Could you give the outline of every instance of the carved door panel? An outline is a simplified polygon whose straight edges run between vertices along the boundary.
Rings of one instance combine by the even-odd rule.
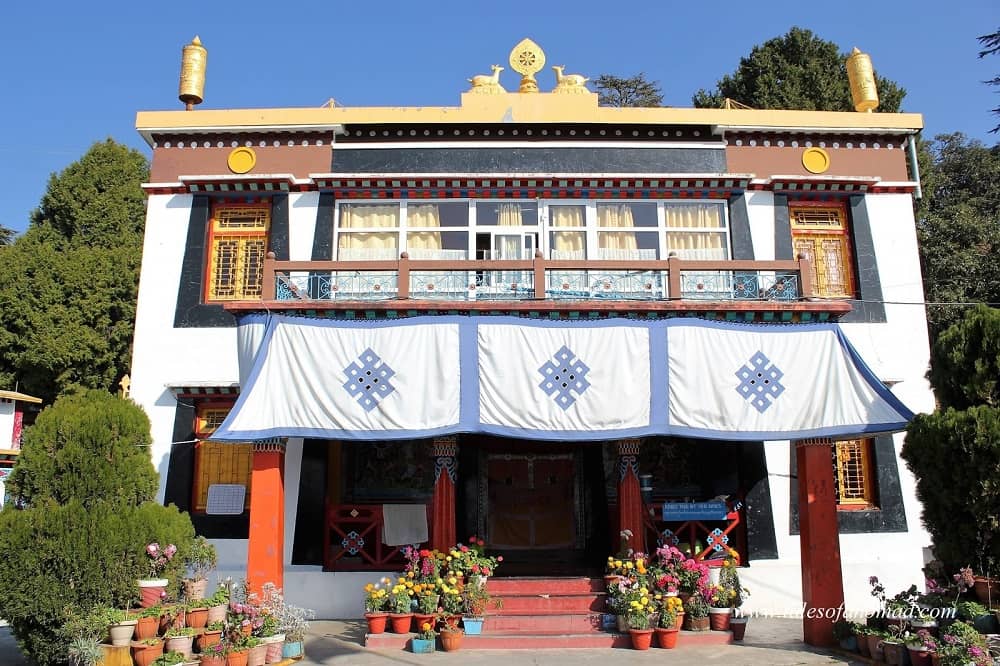
[[[488,492],[488,534],[491,548],[523,549],[573,547],[575,540],[575,476],[573,456],[537,456],[491,455],[488,460],[487,476]]]

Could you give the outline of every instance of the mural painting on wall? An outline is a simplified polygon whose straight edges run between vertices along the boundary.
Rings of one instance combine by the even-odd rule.
[[[352,445],[352,462],[350,480],[351,493],[356,501],[372,499],[417,499],[429,497],[432,492],[434,468],[433,443],[430,439],[386,442],[359,442]]]
[[[652,475],[655,494],[676,497],[699,493],[700,488],[699,480],[694,476],[693,450],[689,443],[669,438],[650,438],[643,441],[639,457],[640,473]],[[616,497],[618,480],[617,469],[617,442],[608,442],[603,445],[603,456],[606,497],[612,498]]]

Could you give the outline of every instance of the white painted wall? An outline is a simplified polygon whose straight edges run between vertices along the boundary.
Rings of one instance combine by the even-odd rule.
[[[152,457],[161,474],[161,500],[172,436],[176,401],[165,385],[210,381],[223,386],[238,380],[235,329],[173,329],[176,301],[192,196],[185,195],[151,195],[149,200],[132,369],[132,395],[149,413],[153,432]],[[924,376],[928,355],[923,306],[901,304],[923,302],[911,202],[909,195],[869,195],[867,201],[888,319],[886,324],[843,324],[849,338],[879,377],[897,382],[891,390],[915,412],[933,409],[933,399]],[[909,531],[897,534],[843,535],[840,542],[848,610],[873,608],[867,579],[875,574],[893,591],[921,581],[922,548],[930,542],[919,522],[920,509],[913,493],[914,480],[901,462],[900,474]],[[741,573],[752,594],[746,608],[765,612],[801,607],[799,538],[789,534],[788,498],[789,442],[766,442],[765,448],[779,558],[773,561],[754,561]],[[285,593],[290,603],[315,609],[320,618],[357,617],[361,614],[364,582],[378,580],[385,572],[357,572],[323,573],[320,566],[286,566]],[[289,247],[292,260],[310,259],[318,193],[289,194]],[[767,191],[747,193],[751,236],[756,259],[774,259],[774,224],[773,195]],[[285,563],[291,560],[303,442],[295,438],[288,443],[285,464]],[[219,555],[218,577],[244,578],[247,552],[247,540],[215,540]],[[895,437],[897,453],[902,444],[902,434]]]

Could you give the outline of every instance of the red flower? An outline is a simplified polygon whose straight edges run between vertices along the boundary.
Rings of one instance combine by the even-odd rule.
[[[468,550],[469,550],[467,546],[462,545],[460,549],[462,553],[468,552]]]

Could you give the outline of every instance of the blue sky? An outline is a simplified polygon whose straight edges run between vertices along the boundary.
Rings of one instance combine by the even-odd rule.
[[[3,133],[0,137],[0,225],[22,231],[50,176],[81,156],[93,142],[109,137],[151,154],[134,129],[135,111],[182,109],[176,97],[181,47],[198,33],[209,52],[204,108],[233,108],[319,106],[332,97],[345,106],[402,106],[457,105],[471,75],[489,72],[490,63],[505,65],[511,48],[524,37],[531,37],[544,49],[548,63],[539,79],[543,90],[552,87],[550,64],[565,64],[567,73],[630,75],[641,71],[660,83],[668,106],[690,106],[691,94],[733,70],[754,45],[785,33],[793,25],[808,28],[847,51],[855,45],[871,54],[877,71],[907,88],[903,110],[924,113],[925,137],[957,130],[992,145],[998,138],[989,132],[1000,120],[988,113],[1000,99],[983,81],[1000,73],[1000,55],[978,60],[976,37],[1000,27],[1000,4],[995,0],[842,1],[838,2],[780,1],[694,3],[575,0],[495,3],[464,1],[277,2],[205,0],[198,2],[59,2],[9,2],[0,31],[0,96]],[[513,90],[516,75],[506,70],[501,81]]]

